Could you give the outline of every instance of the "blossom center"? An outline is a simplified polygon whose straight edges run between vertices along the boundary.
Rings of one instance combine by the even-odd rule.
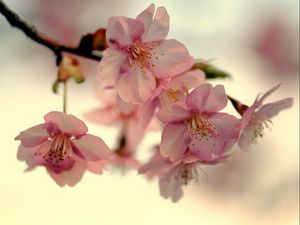
[[[145,44],[146,43],[134,43],[130,45],[126,48],[126,50],[128,54],[128,59],[130,64],[132,68],[137,69],[137,67],[141,69],[143,73],[144,71],[145,73],[145,69],[151,65],[153,68],[155,65],[150,63],[150,62],[153,58],[158,59],[155,52],[152,51],[154,47],[158,46],[158,44],[154,42],[153,42]]]
[[[72,153],[71,146],[69,138],[63,134],[57,134],[50,138],[49,139],[50,143],[51,141],[50,147],[47,152],[43,154],[43,158],[48,165],[54,168],[61,169],[67,169],[72,166],[74,162],[75,161],[71,159]],[[38,154],[41,155],[41,153]]]
[[[215,126],[206,119],[208,118],[204,115],[197,115],[193,117],[188,121],[188,131],[190,136],[193,140],[197,139],[200,140],[204,138],[208,139],[207,140],[212,138],[214,134],[215,135],[219,135],[217,131]]]
[[[203,172],[198,163],[193,163],[189,164],[183,164],[177,167],[175,170],[173,175],[175,179],[176,180],[181,184],[188,185],[192,181],[196,183],[200,180],[200,174],[204,173]]]
[[[169,102],[170,103],[176,103],[178,100],[178,95],[182,93],[182,91],[178,89],[168,89],[166,92]]]
[[[264,135],[265,128],[271,129],[272,121],[270,120],[266,120],[262,122],[256,122],[252,123],[253,136],[252,137],[252,143],[256,144],[258,138],[262,138]]]

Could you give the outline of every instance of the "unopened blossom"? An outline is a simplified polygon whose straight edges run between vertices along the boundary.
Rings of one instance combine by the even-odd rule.
[[[109,46],[103,53],[103,57],[98,67],[98,76],[102,87],[115,87],[122,100],[126,102],[139,103],[143,103],[147,101],[153,93],[157,85],[157,79],[162,79],[171,77],[179,74],[191,68],[195,60],[189,54],[186,48],[180,43],[174,39],[166,40],[169,29],[169,15],[164,7],[157,8],[156,13],[153,3],[134,19],[122,16],[115,17],[111,17],[108,22],[106,37],[108,42]]]
[[[277,85],[272,88],[260,97],[259,96],[249,108],[244,105],[241,112],[242,116],[241,134],[238,143],[239,147],[244,150],[248,149],[252,143],[257,143],[257,139],[263,137],[265,129],[271,127],[272,123],[270,119],[274,116],[278,114],[281,110],[289,108],[293,105],[293,98],[287,98],[274,102],[266,104],[263,104],[264,100],[281,86]]]
[[[150,178],[157,176],[159,180],[159,184],[160,192],[161,196],[165,198],[170,198],[174,202],[178,201],[182,197],[183,193],[183,187],[187,185],[192,182],[196,183],[200,181],[201,175],[204,175],[200,165],[212,165],[220,163],[225,161],[228,156],[224,156],[216,159],[212,161],[202,161],[196,156],[191,152],[187,148],[184,155],[180,161],[174,162],[170,161],[169,158],[163,157],[160,152],[157,146],[155,149],[155,153],[148,163],[144,165],[139,169],[139,173],[144,174]]]
[[[210,84],[206,83],[201,85],[192,91],[186,98],[185,105],[179,104],[174,104],[169,107],[163,108],[157,113],[157,117],[166,124],[162,132],[160,147],[161,156],[167,157],[172,161],[179,161],[184,155],[187,148],[201,161],[212,161],[224,155],[232,146],[237,141],[240,130],[240,121],[235,117],[226,113],[218,112],[227,106],[227,98],[223,85],[218,85],[214,87]]]
[[[52,111],[44,116],[45,123],[34,126],[20,133],[15,139],[21,141],[18,151],[17,156],[18,159],[26,162],[28,166],[27,171],[31,170],[37,166],[45,166],[48,172],[58,185],[62,186],[66,185],[73,186],[80,181],[85,170],[89,169],[89,163],[94,161],[107,160],[112,156],[111,152],[102,139],[93,135],[87,133],[88,129],[84,123],[73,115],[60,112]],[[102,166],[96,173],[102,173]]]

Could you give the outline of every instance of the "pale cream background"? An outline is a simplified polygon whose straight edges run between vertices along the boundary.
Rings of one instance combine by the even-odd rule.
[[[31,126],[42,122],[43,115],[52,110],[61,110],[61,97],[51,93],[51,86],[56,72],[52,53],[28,39],[19,31],[9,27],[2,16],[0,16],[0,116],[1,133],[0,182],[0,225],[63,225],[67,224],[108,225],[150,225],[154,224],[175,225],[218,225],[246,225],[251,224],[294,225],[298,224],[299,190],[299,74],[294,74],[287,76],[272,76],[260,64],[259,60],[253,56],[247,47],[247,43],[259,22],[260,15],[275,9],[282,13],[295,24],[299,32],[299,11],[298,1],[245,0],[177,1],[155,1],[157,6],[164,5],[171,16],[170,38],[175,38],[183,42],[194,56],[207,59],[216,58],[216,64],[233,74],[233,79],[219,82],[224,84],[228,93],[249,104],[253,101],[257,93],[265,91],[279,82],[283,82],[282,87],[267,100],[271,101],[290,96],[295,98],[294,108],[283,112],[273,120],[274,126],[251,152],[243,152],[234,148],[232,159],[226,164],[213,167],[203,167],[209,177],[208,181],[186,188],[184,197],[178,203],[174,204],[160,197],[156,182],[149,183],[134,171],[129,172],[125,177],[114,171],[106,172],[102,177],[87,173],[79,184],[73,188],[60,188],[47,175],[42,167],[30,173],[23,173],[26,163],[17,161],[16,154],[18,143],[13,139],[21,131]],[[62,4],[59,20],[65,19],[66,24],[76,24],[74,34],[67,37],[74,42],[81,33],[91,31],[100,26],[105,26],[107,18],[112,15],[125,15],[133,17],[149,5],[152,1],[93,1],[54,1],[54,4]],[[93,98],[92,85],[97,63],[84,63],[88,80],[81,86],[70,85],[69,111],[81,118],[84,112],[97,105],[97,101]],[[41,30],[59,39],[61,35],[54,32],[57,27],[47,25],[41,18],[47,9],[41,8],[46,1],[30,0],[6,0],[8,4],[29,21],[36,24]],[[91,133],[101,136],[112,147],[117,129],[101,127],[88,123]],[[159,133],[151,133],[139,146],[141,159],[150,154],[148,148],[159,141]],[[87,7],[77,17],[70,7],[79,2]]]

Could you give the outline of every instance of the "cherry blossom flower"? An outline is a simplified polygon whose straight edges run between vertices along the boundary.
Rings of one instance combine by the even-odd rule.
[[[96,108],[84,114],[85,118],[90,121],[101,125],[105,125],[120,124],[121,126],[119,137],[125,137],[126,141],[127,148],[134,152],[137,146],[144,136],[145,130],[140,126],[139,117],[141,106],[139,105],[135,105],[131,103],[127,103],[123,101],[117,96],[111,96],[105,99],[102,95],[102,100],[104,100],[104,104],[102,107]]]
[[[186,105],[176,104],[170,105],[170,107],[163,108],[157,113],[157,117],[166,124],[162,132],[160,147],[160,149],[162,156],[167,157],[173,162],[180,160],[184,155],[187,148],[201,161],[213,161],[226,153],[238,139],[240,130],[240,121],[236,118],[234,116],[219,112],[221,110],[227,105],[227,98],[223,85],[218,85],[214,87],[210,84],[206,83],[201,85],[195,89],[187,96],[185,101]]]
[[[180,161],[174,162],[171,161],[167,158],[161,155],[158,147],[156,146],[154,155],[150,161],[139,169],[139,174],[146,174],[150,178],[157,176],[159,177],[159,181],[160,193],[162,197],[166,198],[170,197],[173,202],[177,202],[181,198],[183,194],[182,188],[192,182],[196,183],[199,182],[201,177],[204,173],[201,168],[201,165],[213,165],[218,163],[225,162],[228,156],[224,156],[214,159],[216,160],[205,162],[207,161],[200,161],[199,158],[187,149],[184,155]]]
[[[15,139],[21,141],[18,151],[17,156],[18,159],[26,162],[28,166],[27,171],[31,170],[37,166],[45,166],[48,172],[58,185],[62,186],[66,185],[73,186],[80,181],[86,169],[89,169],[89,162],[101,160],[108,160],[112,155],[110,150],[101,138],[88,134],[87,133],[88,129],[84,123],[73,115],[60,112],[52,111],[44,116],[45,123],[34,126],[20,133]],[[102,168],[98,169],[97,173],[102,173]]]
[[[160,108],[167,107],[171,104],[179,104],[184,103],[185,98],[190,90],[196,87],[205,82],[205,75],[202,71],[198,69],[194,69],[183,73],[171,78],[161,80],[159,85],[152,96],[143,106],[141,112],[141,127],[146,128],[154,115],[157,108],[160,107]]]
[[[191,68],[195,60],[189,54],[186,48],[180,43],[173,39],[165,40],[169,30],[169,15],[164,7],[159,7],[154,15],[155,8],[152,3],[148,8],[138,15],[136,19],[121,16],[117,17],[111,17],[108,22],[106,37],[110,46],[103,52],[103,57],[98,67],[98,75],[102,87],[115,87],[119,95],[124,102],[142,103],[146,102],[153,93],[156,87],[156,80],[167,78],[177,75]]]
[[[260,97],[258,96],[254,103],[249,107],[243,107],[243,111],[241,112],[242,116],[242,120],[241,131],[240,137],[238,141],[238,144],[241,149],[246,150],[250,147],[251,143],[257,143],[257,139],[263,137],[265,128],[269,128],[272,123],[270,119],[271,118],[279,113],[281,110],[289,108],[293,105],[293,98],[287,98],[274,102],[263,105],[264,100],[275,91],[280,87],[280,83],[279,85],[273,87]]]

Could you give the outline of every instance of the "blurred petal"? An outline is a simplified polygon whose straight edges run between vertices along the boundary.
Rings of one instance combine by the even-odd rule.
[[[118,114],[116,110],[115,106],[107,106],[107,107],[95,109],[91,111],[84,114],[84,117],[88,120],[94,123],[104,125],[110,125],[115,122],[119,119]]]
[[[172,174],[167,174],[167,176],[160,179],[159,183],[160,191],[160,195],[165,198],[171,198],[172,202],[176,202],[182,197],[183,193],[181,185],[180,180],[175,178]],[[169,172],[172,173],[172,172],[173,171]]]
[[[158,106],[159,103],[158,103],[157,99],[154,99],[154,100],[146,102],[143,106],[140,113],[140,126],[145,129],[149,124],[153,117],[155,112],[155,110]]]
[[[136,149],[138,144],[139,144],[144,136],[145,132],[145,128],[144,130],[140,125],[139,121],[136,119],[130,119],[127,124],[127,126],[126,139],[128,144],[128,148],[132,151]]]
[[[97,174],[101,174],[103,173],[103,169],[106,163],[106,161],[102,160],[98,160],[100,161],[87,161],[87,169],[91,172]]]

